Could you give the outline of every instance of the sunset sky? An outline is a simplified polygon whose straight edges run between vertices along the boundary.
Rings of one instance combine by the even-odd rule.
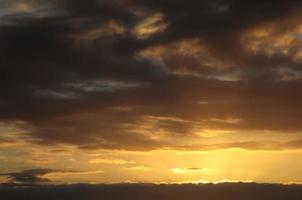
[[[254,182],[261,183],[302,183],[302,1],[292,0],[86,0],[0,0],[0,183],[118,183],[122,182],[159,183]]]

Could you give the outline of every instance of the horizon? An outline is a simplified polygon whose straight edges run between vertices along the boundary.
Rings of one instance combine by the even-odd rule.
[[[21,187],[3,186],[0,185],[0,196],[12,200],[19,199],[22,197],[26,196],[28,200],[45,199],[45,200],[60,199],[68,199],[81,200],[89,198],[89,199],[93,200],[102,198],[115,200],[116,199],[148,199],[152,200],[157,199],[175,200],[182,199],[192,200],[199,199],[224,200],[239,200],[243,198],[247,200],[259,199],[260,200],[264,199],[285,200],[285,199],[296,200],[300,199],[302,192],[302,187],[295,185],[279,185],[247,183],[246,184],[232,183],[234,184],[226,183],[222,184],[202,184],[196,185],[192,184],[180,185],[166,185],[144,184],[115,184],[111,185],[105,184],[92,185],[86,184],[50,186],[43,185],[25,186]]]

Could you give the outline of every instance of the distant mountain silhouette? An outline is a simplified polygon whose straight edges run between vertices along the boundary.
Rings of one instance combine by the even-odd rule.
[[[2,184],[0,187],[0,199],[7,200],[302,200],[302,185],[285,185],[267,184],[245,183],[222,183],[220,184],[198,184],[200,185],[186,184],[160,185],[148,184],[122,184],[106,185],[102,184],[96,185],[83,184],[67,185],[28,185]]]

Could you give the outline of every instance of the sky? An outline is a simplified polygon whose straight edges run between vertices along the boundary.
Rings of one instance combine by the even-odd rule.
[[[255,0],[251,1],[229,0],[88,0],[0,0],[0,183],[33,183],[46,184],[69,183],[216,183],[223,182],[302,183],[302,58],[302,2],[297,0]]]

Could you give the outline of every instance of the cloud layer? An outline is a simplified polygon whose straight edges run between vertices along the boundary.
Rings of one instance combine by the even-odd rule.
[[[27,1],[23,3],[13,0],[0,3],[0,61],[0,120],[4,123],[16,123],[20,129],[32,138],[31,142],[42,144],[71,144],[84,149],[98,149],[151,150],[161,148],[176,148],[184,146],[195,146],[204,144],[192,144],[193,138],[200,138],[197,133],[206,130],[226,130],[235,132],[258,131],[271,131],[291,133],[302,131],[301,91],[302,87],[302,45],[301,2],[277,0],[243,2],[238,0],[192,1],[137,0],[117,1],[93,0],[85,2],[79,0]],[[245,148],[268,149],[267,145],[254,145],[253,137],[240,142],[229,141],[215,146],[219,148],[241,147]],[[299,142],[280,141],[277,145],[295,148]],[[199,149],[215,148],[213,144],[207,144]]]

